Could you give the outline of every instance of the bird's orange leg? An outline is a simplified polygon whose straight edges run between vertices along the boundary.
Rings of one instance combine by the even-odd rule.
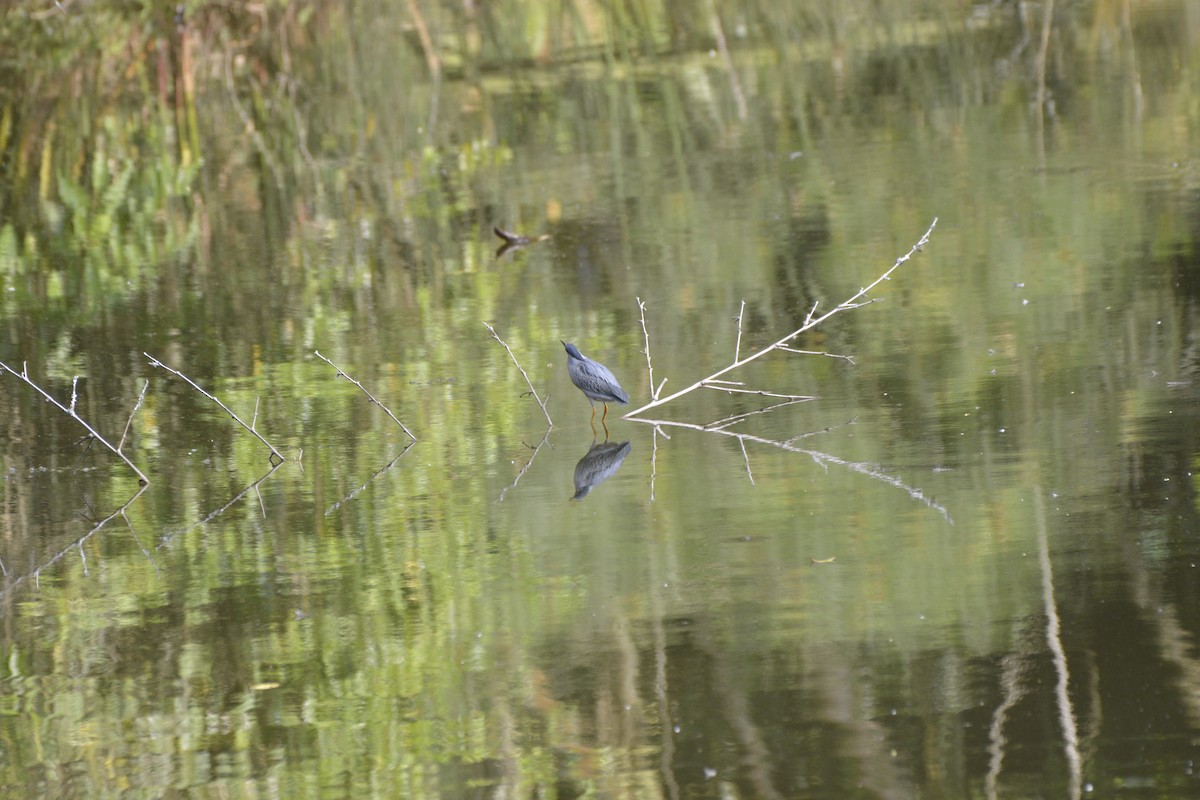
[[[607,413],[607,403],[603,403],[604,409],[602,417],[602,425],[606,419]]]

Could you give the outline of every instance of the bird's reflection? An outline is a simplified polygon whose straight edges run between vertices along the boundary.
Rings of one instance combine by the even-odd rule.
[[[527,236],[505,230],[495,226],[492,231],[503,241],[495,253],[497,261],[511,250],[518,249],[547,240],[551,237],[547,234],[534,237]]]
[[[592,489],[612,476],[620,467],[622,463],[631,451],[631,443],[627,441],[617,443],[607,441],[598,444],[594,443],[577,464],[574,473],[575,493],[571,500],[583,499]]]

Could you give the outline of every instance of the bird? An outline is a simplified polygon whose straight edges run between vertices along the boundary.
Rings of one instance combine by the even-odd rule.
[[[492,232],[503,241],[496,253],[496,258],[499,259],[510,250],[520,248],[552,238],[547,234],[532,237],[505,230],[495,225]]]
[[[601,401],[604,405],[603,424],[607,414],[607,404],[612,401],[623,405],[629,402],[629,395],[621,386],[610,370],[602,364],[584,356],[575,345],[560,340],[568,355],[567,367],[570,378],[574,385],[584,393],[592,407],[591,421],[594,425],[594,401]]]

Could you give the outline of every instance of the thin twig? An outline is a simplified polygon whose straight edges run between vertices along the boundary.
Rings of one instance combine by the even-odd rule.
[[[702,388],[733,394],[736,393],[778,398],[799,401],[808,401],[816,399],[814,396],[785,394],[771,392],[763,390],[758,390],[739,388],[731,386],[711,386],[705,383]]]
[[[150,481],[140,469],[118,448],[113,446],[108,440],[103,437],[87,422],[74,411],[75,400],[73,396],[71,409],[66,407],[56,400],[27,376],[27,363],[23,365],[23,371],[19,373],[3,362],[0,362],[0,369],[6,371],[24,382],[45,398],[49,402],[75,420],[88,431],[88,433],[124,461],[134,472],[143,486],[149,485]]]
[[[649,485],[650,491],[649,502],[653,503],[655,499],[656,464],[657,450],[657,441],[660,429],[656,425],[652,432],[652,446],[651,473]]]
[[[330,515],[342,505],[352,499],[364,490],[381,475],[391,469],[415,444],[415,440],[413,440],[394,458],[387,464],[374,473],[361,485],[340,500],[332,504],[325,512],[326,516]]]
[[[885,483],[906,492],[911,498],[920,502],[939,513],[948,523],[954,524],[946,508],[930,498],[921,490],[910,486],[899,479],[884,473],[878,466],[860,462],[852,462],[818,451],[798,447],[790,443],[798,437],[786,441],[776,440],[744,433],[739,433],[721,428],[710,428],[694,423],[660,419],[638,419],[637,421],[656,426],[677,427],[736,438],[749,442],[764,444],[787,451],[808,455],[819,466],[826,467],[830,463],[867,476]]]
[[[740,345],[742,338],[743,329],[742,324],[745,305],[745,300],[742,298],[738,316],[736,317],[737,325],[737,336],[735,344],[735,351],[734,362],[738,361],[740,357]]]
[[[225,512],[252,490],[257,492],[259,485],[265,481],[278,469],[282,466],[283,462],[272,462],[271,468],[257,480],[247,486],[232,499],[222,506],[181,532],[185,535],[195,529],[208,523]],[[180,532],[175,532],[161,537],[155,549],[161,549],[171,543]]]
[[[519,363],[508,344],[499,337],[492,325],[484,322],[485,327],[489,330],[491,337],[497,341],[505,349],[525,380],[532,394],[542,410],[547,420],[549,428],[553,428],[554,425],[546,407],[549,396],[544,400],[540,397],[524,369]]]
[[[644,351],[646,356],[648,369],[649,384],[651,388],[652,399],[657,400],[659,392],[662,386],[666,382],[665,378],[656,390],[655,386],[653,368],[651,358],[650,345],[648,331],[645,318],[645,303],[638,296],[637,303],[638,303],[645,344]]]
[[[271,453],[270,458],[272,465],[276,465],[276,458],[280,464],[285,460],[275,447],[253,427],[247,424],[219,399],[203,389],[188,377],[181,372],[168,366],[154,357],[144,352],[143,355],[149,360],[152,367],[164,369],[182,379],[206,397],[215,403],[227,413],[240,425],[252,434],[268,447]]]
[[[133,409],[130,414],[122,436],[117,448],[118,452],[121,451],[126,440],[133,418],[142,405],[149,385],[149,380],[146,378],[143,388],[140,393]]]
[[[12,593],[22,582],[32,577],[37,584],[40,579],[40,572],[62,559],[66,554],[77,548],[82,552],[82,548],[85,542],[119,515],[124,517],[124,512],[148,489],[148,482],[140,486],[136,493],[117,510],[96,524],[85,534],[68,545],[30,572],[11,580],[0,593],[0,599]]]
[[[845,360],[851,364],[855,364],[852,356],[842,354],[838,354],[822,351],[812,351],[795,348],[785,345],[779,345],[778,350],[800,354],[821,356]]]
[[[503,501],[508,492],[512,490],[526,473],[536,458],[542,446],[548,444],[550,432],[548,428],[546,433],[537,446],[533,448],[533,452],[530,457],[509,486],[502,490],[495,502],[498,503]]]
[[[751,417],[768,413],[776,409],[799,403],[809,401],[813,398],[806,398],[791,399],[762,408],[730,416],[707,424],[702,427],[706,430],[717,430],[725,428]]]
[[[926,232],[908,252],[896,259],[893,265],[869,284],[831,310],[820,316],[814,316],[816,312],[816,303],[806,317],[803,325],[777,341],[729,364],[723,368],[670,395],[656,399],[623,415],[623,419],[631,419],[644,412],[669,402],[714,381],[724,375],[745,365],[790,342],[797,337],[828,319],[839,312],[859,307],[874,301],[861,299],[882,282],[889,280],[892,273],[909,260],[927,244],[938,221],[935,217]]]
[[[756,485],[751,469],[747,451],[746,450],[744,439],[739,438],[739,443],[742,452],[747,473],[750,481],[752,485]]]
[[[355,385],[369,398],[371,402],[379,406],[396,424],[400,426],[414,443],[417,439],[406,426],[393,414],[391,410],[374,397],[361,383],[350,376],[330,360],[317,351],[314,351],[315,355],[320,358],[334,368],[337,372],[337,377],[343,377]]]

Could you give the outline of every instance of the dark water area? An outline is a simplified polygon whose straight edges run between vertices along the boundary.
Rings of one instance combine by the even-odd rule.
[[[304,3],[138,9],[98,2],[8,6],[0,23],[0,203],[0,515],[0,794],[16,797],[1193,797],[1200,794],[1200,521],[1197,517],[1200,123],[1195,85],[1200,16],[1185,2],[790,4],[761,3]],[[631,403],[593,409],[568,377],[564,340],[611,369]],[[805,326],[786,346],[721,373]],[[529,238],[506,246],[493,227]]]

